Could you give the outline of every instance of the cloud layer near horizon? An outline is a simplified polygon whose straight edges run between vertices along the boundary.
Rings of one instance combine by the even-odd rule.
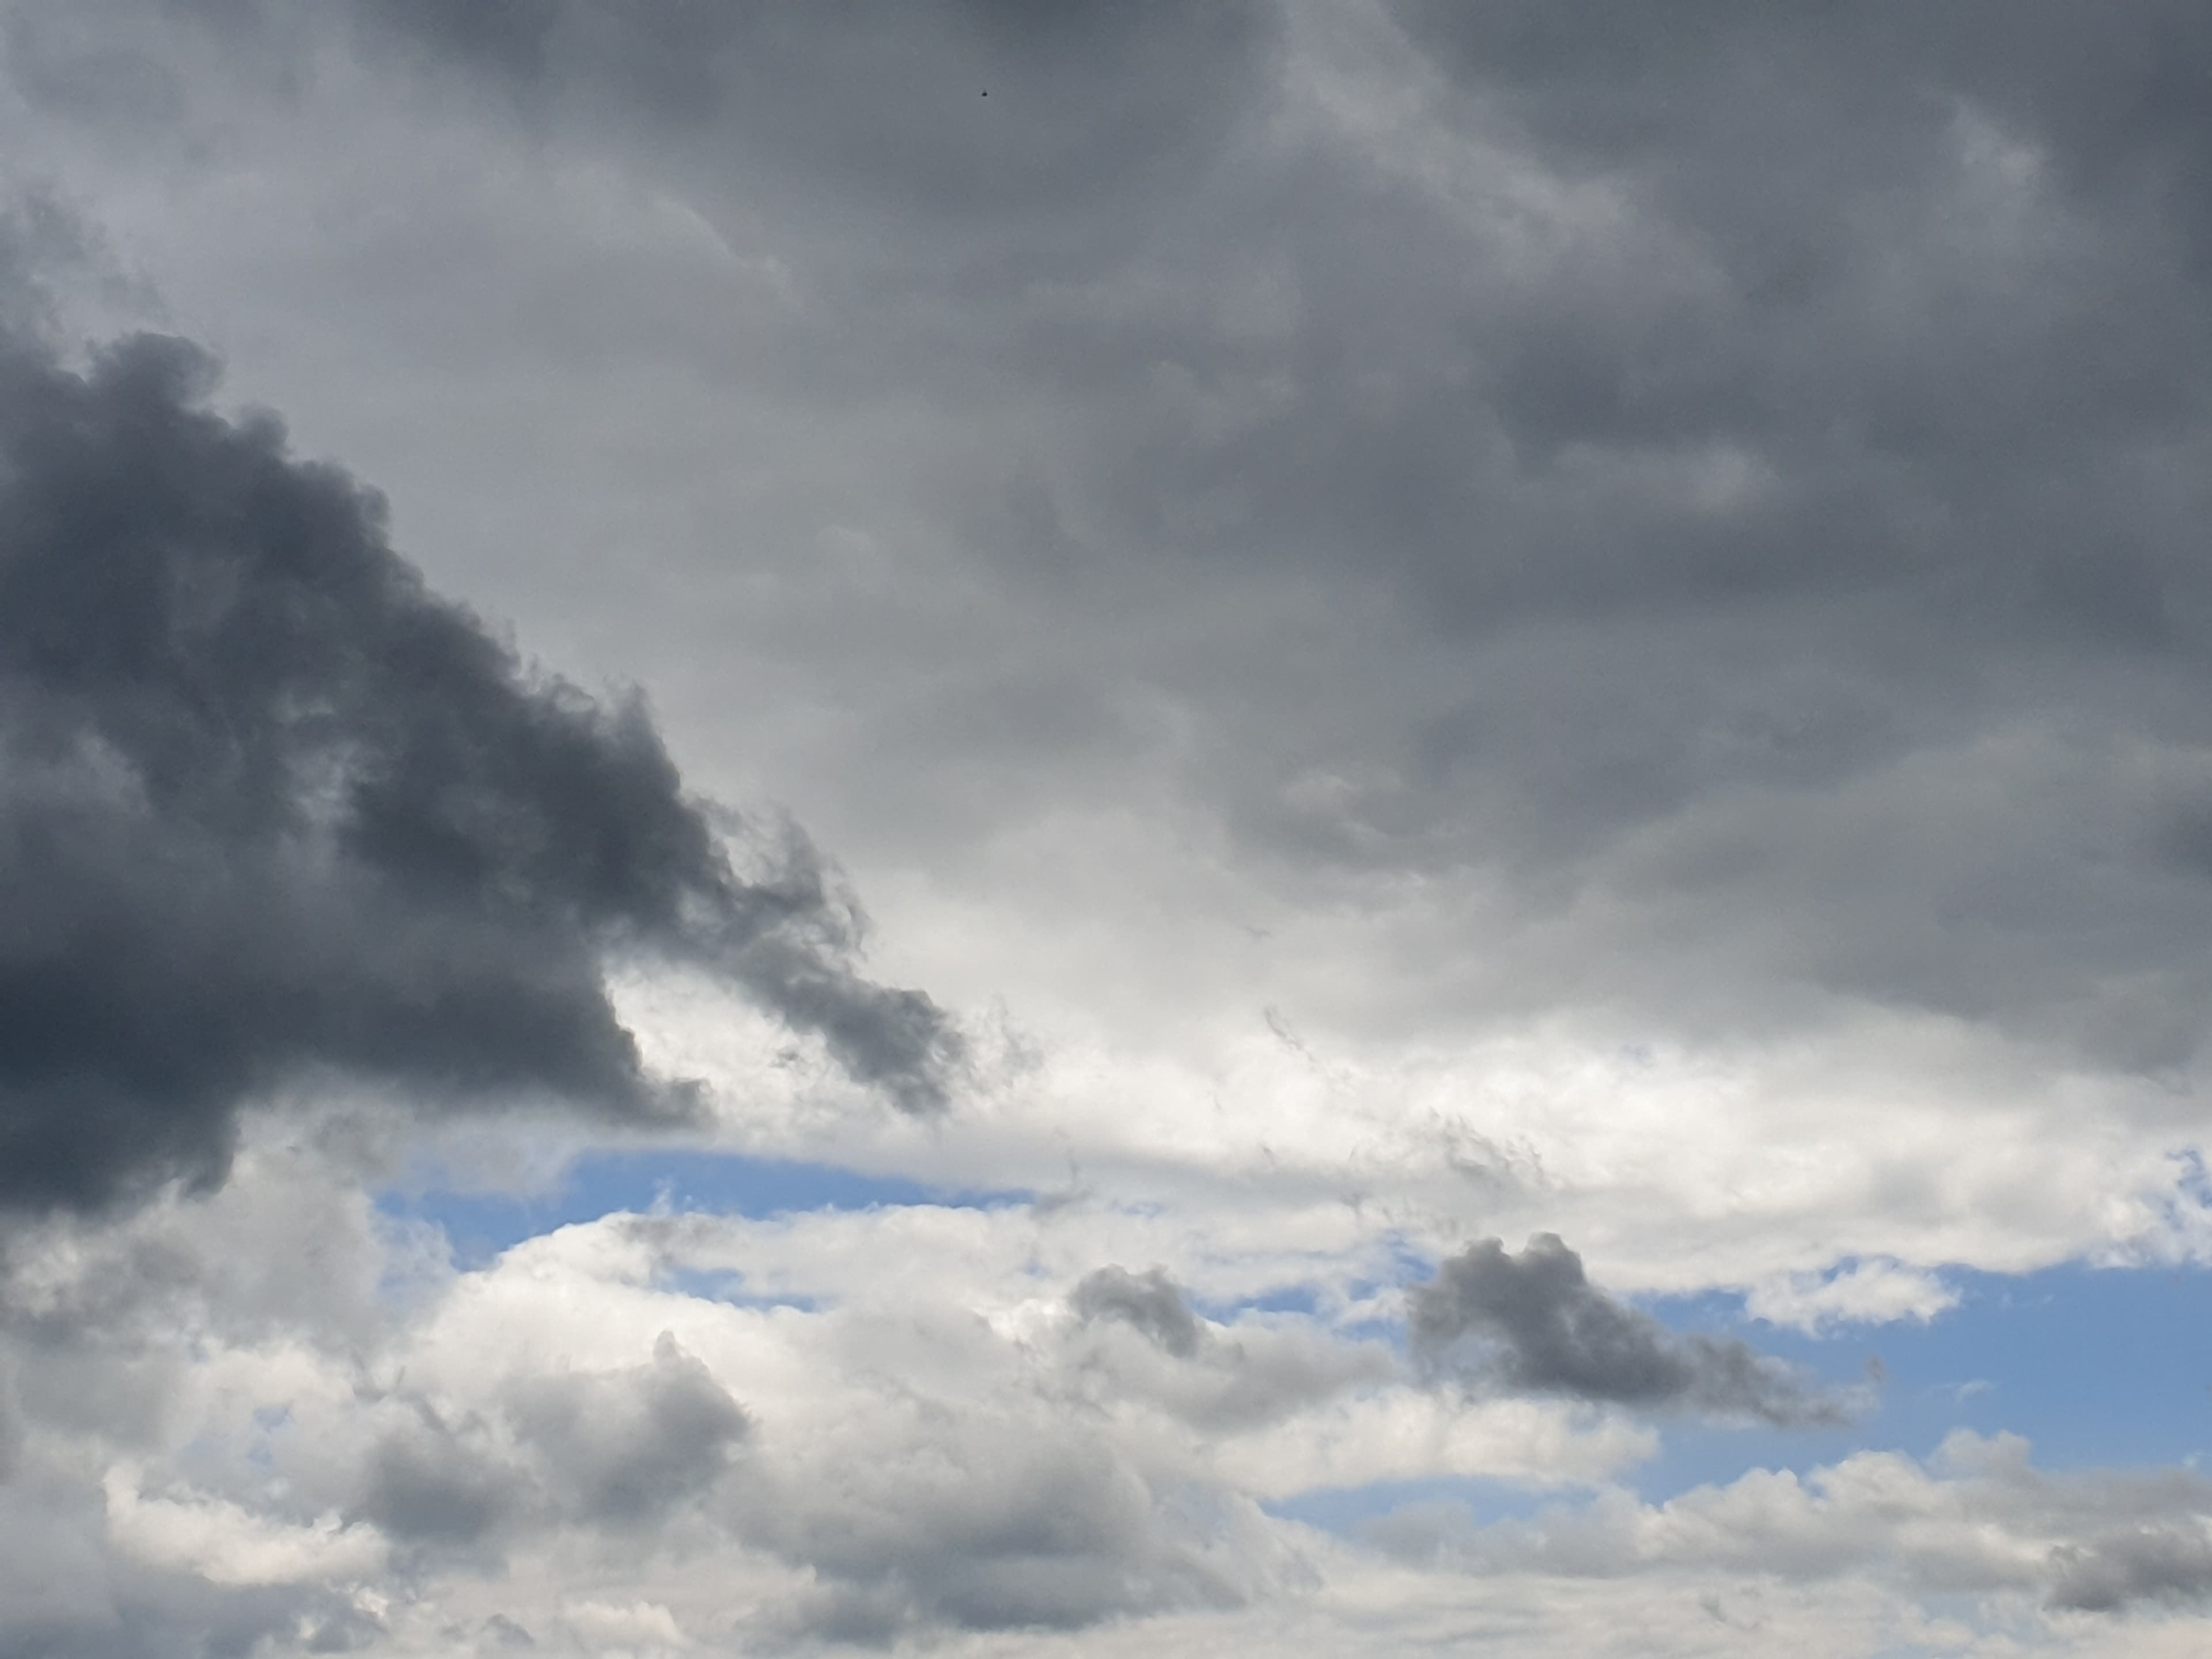
[[[1924,1459],[1868,1449],[1793,1472],[1758,1469],[1648,1502],[1617,1482],[1654,1442],[1615,1410],[1507,1395],[1475,1402],[1424,1388],[1358,1311],[1190,1313],[1158,1330],[1103,1310],[1142,1276],[1097,1263],[1107,1251],[1166,1256],[1214,1298],[1236,1266],[1194,1257],[1176,1219],[1103,1206],[896,1206],[769,1218],[621,1212],[531,1240],[477,1269],[456,1270],[436,1238],[376,1215],[346,1169],[295,1144],[273,1120],[250,1133],[233,1182],[203,1200],[163,1199],[117,1222],[55,1218],[11,1238],[0,1361],[9,1382],[0,1556],[0,1651],[145,1656],[262,1642],[267,1652],[500,1653],[522,1639],[562,1655],[965,1644],[979,1652],[1120,1650],[1142,1630],[1159,1651],[1198,1653],[1260,1632],[1284,1651],[1419,1653],[1455,1622],[1509,1609],[1521,1651],[1596,1654],[1753,1652],[1785,1633],[1821,1652],[1869,1653],[1902,1621],[1939,1650],[1977,1652],[1970,1626],[1905,1613],[1917,1597],[1980,1598],[1999,1642],[2039,1620],[2073,1653],[2160,1652],[2166,1614],[2207,1595],[2206,1484],[2195,1471],[2051,1472],[2015,1437],[1957,1433]],[[1344,1536],[1270,1512],[1302,1492],[1447,1480],[1551,1495],[1523,1517],[1482,1516],[1451,1495],[1399,1503]]]

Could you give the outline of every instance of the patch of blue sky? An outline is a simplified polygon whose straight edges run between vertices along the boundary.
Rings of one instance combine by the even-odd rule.
[[[1928,1322],[1841,1327],[1815,1336],[1747,1317],[1737,1297],[1718,1296],[1664,1299],[1644,1304],[1674,1328],[1737,1335],[1842,1389],[1866,1384],[1869,1360],[1878,1360],[1883,1379],[1863,1416],[1847,1428],[1807,1431],[1732,1429],[1677,1419],[1664,1424],[1662,1451],[1632,1481],[1646,1498],[1660,1499],[1698,1485],[1731,1480],[1750,1466],[1804,1471],[1863,1449],[1897,1449],[1924,1458],[1954,1430],[2019,1433],[2033,1442],[2038,1466],[2053,1469],[2188,1465],[2212,1455],[2212,1272],[2166,1268],[2096,1268],[2074,1264],[2018,1277],[1956,1271],[1945,1276],[1960,1295],[1959,1304]]]
[[[1255,1296],[1221,1300],[1193,1296],[1188,1298],[1197,1311],[1215,1322],[1231,1323],[1246,1314],[1291,1314],[1310,1318],[1321,1316],[1325,1303],[1320,1287],[1310,1283],[1275,1285]]]
[[[921,1205],[989,1209],[1028,1202],[1031,1194],[1020,1191],[942,1187],[898,1176],[870,1176],[837,1166],[722,1153],[625,1151],[587,1153],[570,1165],[553,1189],[528,1194],[459,1189],[432,1176],[391,1187],[378,1195],[378,1208],[390,1217],[431,1223],[443,1229],[458,1264],[476,1267],[528,1238],[619,1212],[671,1211],[763,1218],[805,1212]]]
[[[1434,1275],[1434,1260],[1401,1234],[1392,1233],[1383,1240],[1393,1270],[1392,1277],[1380,1279],[1362,1275],[1340,1281],[1318,1265],[1313,1278],[1285,1279],[1249,1296],[1212,1298],[1185,1291],[1194,1310],[1216,1322],[1232,1323],[1247,1314],[1293,1316],[1327,1322],[1338,1335],[1355,1340],[1382,1341],[1403,1353],[1407,1341],[1404,1321],[1394,1312],[1352,1319],[1342,1316],[1349,1311],[1377,1304],[1395,1310],[1399,1292]]]
[[[1351,1305],[1377,1304],[1388,1311],[1334,1324],[1338,1335],[1354,1340],[1382,1341],[1403,1355],[1407,1350],[1407,1333],[1403,1319],[1395,1313],[1399,1295],[1408,1287],[1431,1279],[1436,1272],[1435,1258],[1406,1236],[1394,1231],[1385,1237],[1392,1275],[1383,1279],[1359,1277],[1343,1285],[1342,1295]],[[1329,1311],[1328,1298],[1316,1297],[1316,1311],[1323,1316]]]

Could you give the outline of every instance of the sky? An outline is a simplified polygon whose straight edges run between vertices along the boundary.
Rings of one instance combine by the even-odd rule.
[[[2178,1659],[2212,1646],[2212,1183],[2204,1157],[2212,975],[2212,11],[2179,0],[1635,3],[1635,0],[0,0],[0,1659],[922,1655],[1090,1659],[1437,1655]]]

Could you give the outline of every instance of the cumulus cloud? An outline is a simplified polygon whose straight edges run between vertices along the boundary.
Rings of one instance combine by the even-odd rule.
[[[209,411],[210,360],[177,339],[135,337],[75,373],[21,335],[0,349],[0,1203],[94,1205],[164,1178],[220,1179],[241,1104],[317,1073],[397,1085],[432,1109],[536,1096],[573,1101],[617,1121],[671,1122],[686,1113],[683,1090],[647,1075],[606,994],[608,962],[634,954],[703,967],[827,1048],[848,1071],[915,1110],[941,1106],[955,1037],[928,998],[872,985],[853,967],[856,923],[803,837],[746,835],[757,873],[739,873],[716,815],[688,794],[641,702],[603,703],[523,664],[471,614],[436,597],[386,544],[380,501],[338,470],[292,459],[272,417],[232,422]]]
[[[1618,1301],[1589,1281],[1580,1256],[1554,1234],[1538,1234],[1516,1258],[1497,1238],[1480,1240],[1441,1264],[1434,1279],[1413,1290],[1408,1302],[1413,1351],[1424,1364],[1439,1370],[1463,1364],[1504,1387],[1653,1408],[1683,1408],[1787,1425],[1839,1423],[1848,1420],[1840,1403],[1809,1389],[1785,1367],[1737,1340],[1673,1334],[1655,1319]]]

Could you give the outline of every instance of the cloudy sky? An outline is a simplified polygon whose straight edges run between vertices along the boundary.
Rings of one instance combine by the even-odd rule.
[[[2204,1153],[2212,956],[2212,12],[2189,2],[1615,0],[0,0],[0,1656],[2195,1656],[2212,1643],[2212,1203]]]

